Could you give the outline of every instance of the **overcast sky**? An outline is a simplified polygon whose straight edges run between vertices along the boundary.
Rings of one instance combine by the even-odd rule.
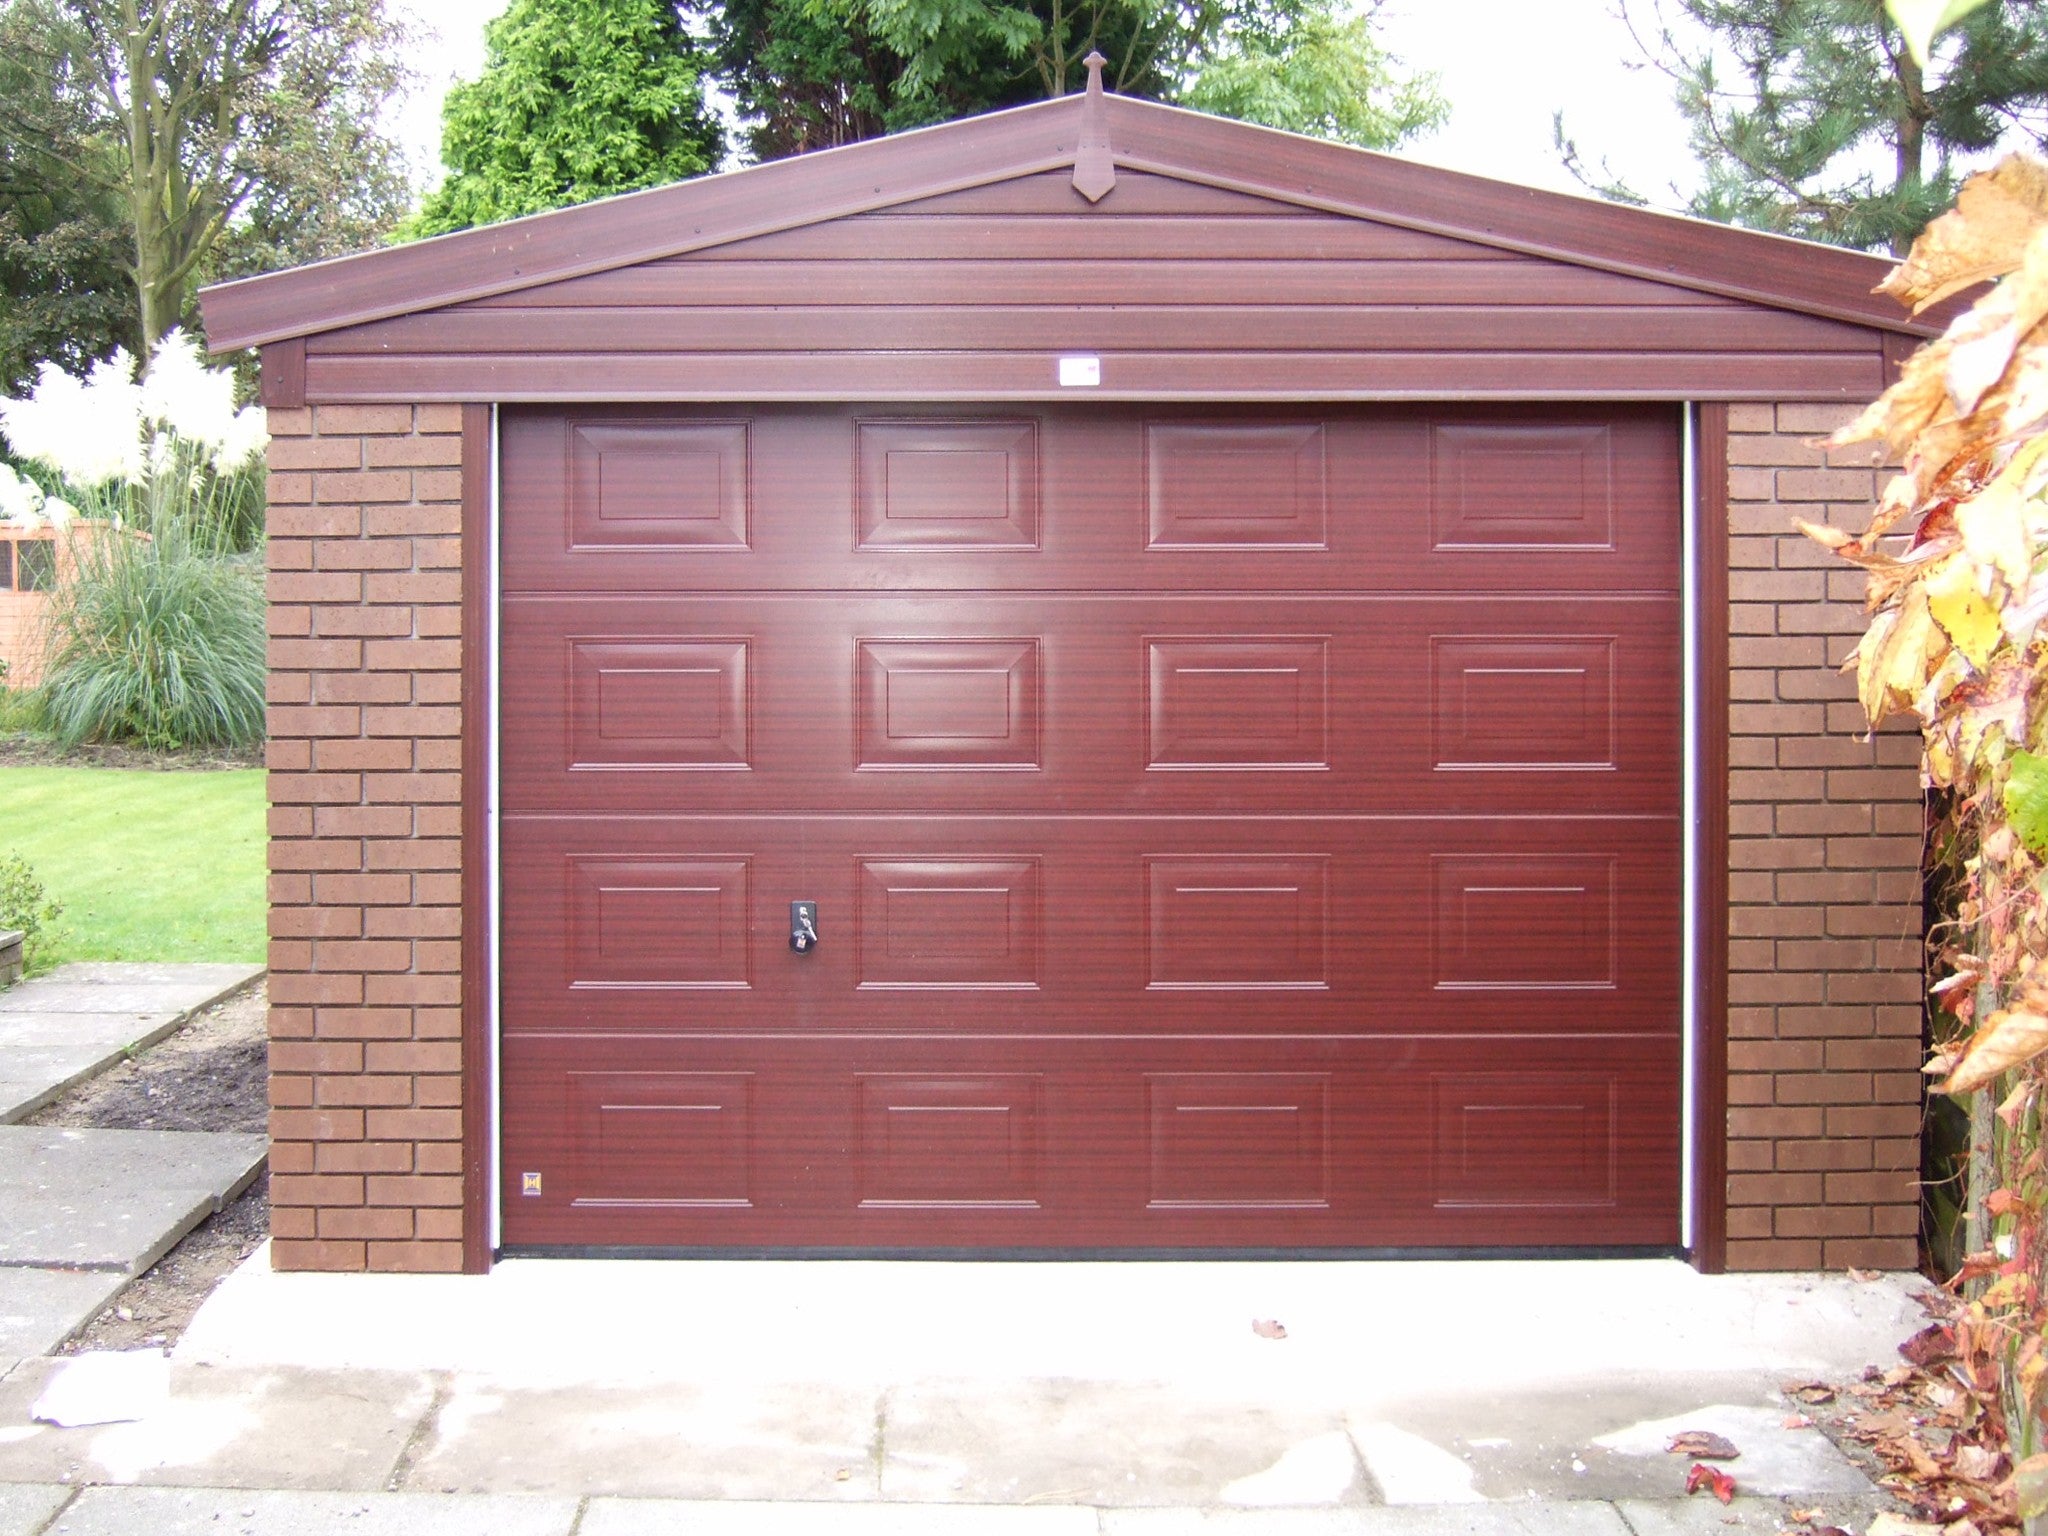
[[[1410,67],[1437,72],[1453,112],[1445,129],[1404,149],[1411,157],[1474,173],[1566,191],[1578,190],[1551,147],[1552,114],[1560,109],[1589,163],[1605,159],[1616,173],[1660,204],[1673,202],[1672,184],[1690,185],[1692,163],[1667,79],[1642,65],[1639,51],[1613,12],[1617,0],[1386,0],[1381,12],[1381,37]],[[418,169],[439,164],[439,103],[450,81],[477,76],[483,63],[482,24],[505,8],[506,0],[402,0],[440,40],[422,51],[427,84],[407,105],[397,125]]]

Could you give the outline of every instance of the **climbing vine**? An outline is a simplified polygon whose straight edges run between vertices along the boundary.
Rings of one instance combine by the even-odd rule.
[[[1961,849],[1962,873],[1953,914],[1931,934],[1940,1033],[1926,1067],[1940,1092],[1969,1099],[1973,1130],[1966,1252],[1957,1281],[1962,1299],[1945,1323],[1956,1379],[1998,1408],[2013,1466],[2000,1491],[2023,1517],[2048,1508],[2048,1455],[2037,1455],[2048,1398],[2044,1295],[2042,1095],[2048,1079],[2048,322],[2048,161],[2018,154],[1965,183],[1956,207],[1930,225],[1882,287],[1917,312],[1990,283],[1973,305],[1907,362],[1896,384],[1831,443],[1880,442],[1900,465],[1862,534],[1802,524],[1809,535],[1867,572],[1869,625],[1850,661],[1871,723],[1911,713],[1923,730],[1923,777],[1948,821],[1936,834]]]

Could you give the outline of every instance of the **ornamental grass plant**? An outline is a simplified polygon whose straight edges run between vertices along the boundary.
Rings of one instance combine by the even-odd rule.
[[[41,725],[66,746],[89,741],[133,741],[156,751],[193,746],[241,746],[260,740],[264,725],[265,658],[264,595],[260,572],[249,556],[223,556],[213,551],[177,517],[168,517],[154,536],[73,537],[77,563],[74,578],[58,587],[46,623],[44,680],[36,696]]]
[[[127,740],[158,751],[187,746],[244,746],[261,739],[264,718],[265,608],[260,556],[262,513],[260,458],[267,440],[260,406],[235,407],[231,375],[204,367],[190,339],[173,332],[138,379],[132,361],[119,352],[80,381],[47,364],[27,400],[0,401],[0,433],[32,473],[20,478],[0,465],[0,520],[62,528],[69,574],[53,591],[42,634],[43,680],[25,701],[39,726],[65,744]]]

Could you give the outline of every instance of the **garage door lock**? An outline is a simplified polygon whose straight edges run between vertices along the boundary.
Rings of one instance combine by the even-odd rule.
[[[791,919],[790,942],[791,948],[798,953],[806,953],[815,948],[819,940],[817,925],[817,902],[799,900],[791,902]]]

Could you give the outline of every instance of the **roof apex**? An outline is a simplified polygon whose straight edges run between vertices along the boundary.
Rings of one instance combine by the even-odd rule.
[[[1117,168],[1158,174],[1308,207],[1894,332],[1931,335],[1940,317],[1912,317],[1874,290],[1892,265],[1887,258],[1564,193],[1543,191],[1147,101],[1087,92],[442,236],[209,287],[200,295],[210,343],[215,352],[274,342],[640,263],[1069,166],[1096,187]]]

